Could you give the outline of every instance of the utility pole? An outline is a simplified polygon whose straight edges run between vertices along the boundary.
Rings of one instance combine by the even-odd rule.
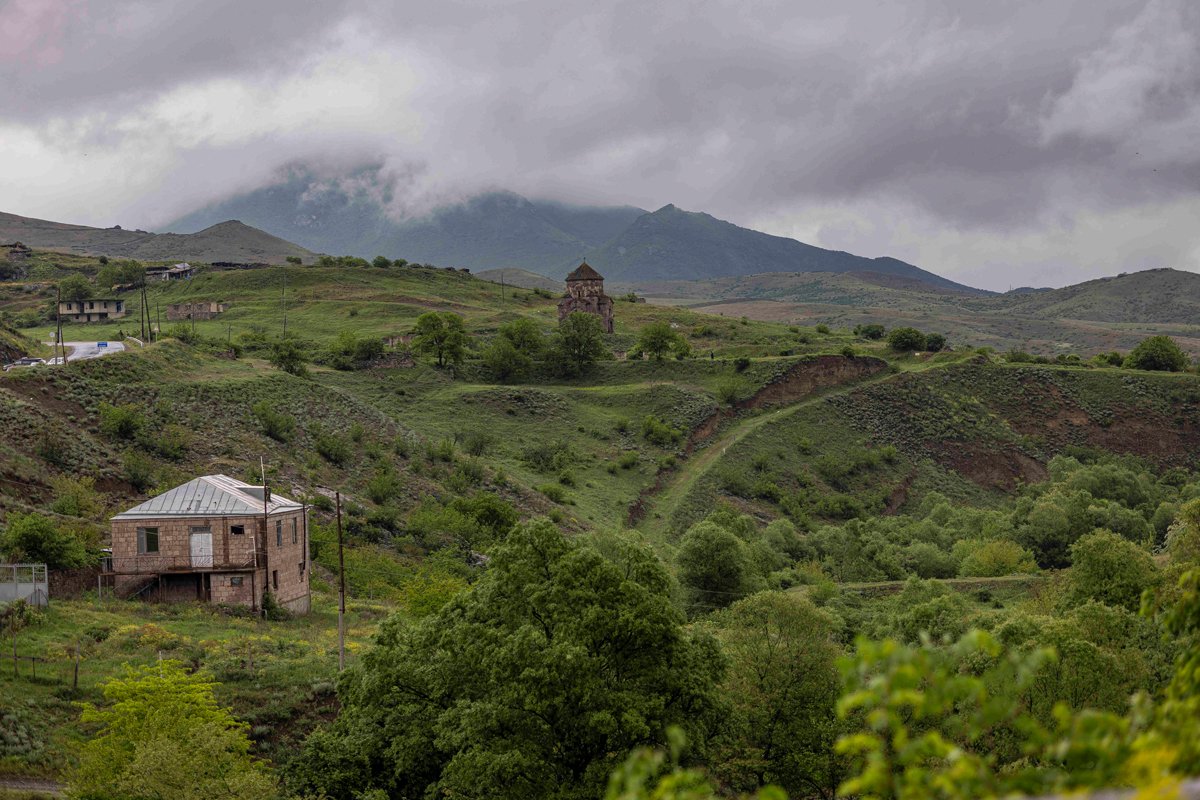
[[[501,271],[500,279],[501,289],[501,299],[503,303],[505,296],[505,281],[503,271]]]
[[[339,672],[344,670],[345,636],[345,582],[340,491],[335,493],[338,545],[339,573],[339,599],[338,622],[338,656]]]
[[[283,334],[286,335],[287,331],[287,317],[286,294],[286,265],[282,269],[282,274],[283,278],[282,282],[281,303],[283,314]]]
[[[56,349],[61,351],[62,355],[62,364],[66,365],[66,352],[65,345],[62,340],[61,301],[61,290],[56,284]]]
[[[161,335],[161,311],[159,303],[156,300],[156,327],[159,335]]]
[[[265,462],[262,456],[260,456],[260,470],[262,478],[263,490],[263,504],[264,522],[262,542],[264,555],[269,552],[269,516],[268,509],[269,491],[267,484],[265,473]],[[270,560],[268,556],[264,564],[264,593],[270,590]]]

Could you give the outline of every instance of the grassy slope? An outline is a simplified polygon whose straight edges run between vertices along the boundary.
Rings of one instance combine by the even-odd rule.
[[[1200,275],[1172,270],[1153,270],[1093,281],[1046,292],[979,298],[882,284],[860,275],[812,274],[806,275],[768,274],[701,282],[666,282],[639,287],[646,295],[713,313],[800,324],[826,324],[844,327],[876,322],[890,326],[909,325],[946,334],[953,341],[1006,350],[1014,347],[1040,353],[1076,351],[1086,355],[1114,349],[1129,350],[1144,337],[1164,333],[1175,336],[1187,350],[1200,354]]]
[[[983,362],[956,363],[919,373],[907,372],[858,385],[779,412],[769,412],[724,446],[715,466],[693,476],[680,497],[670,497],[662,527],[676,533],[723,498],[762,516],[779,516],[780,507],[753,487],[774,484],[785,496],[812,485],[821,494],[845,491],[863,503],[866,513],[882,513],[915,503],[934,489],[960,502],[983,504],[1022,483],[1045,479],[1045,461],[1068,447],[1085,447],[1141,456],[1162,466],[1196,466],[1200,441],[1200,379],[1196,376],[1097,370],[1007,366]],[[846,458],[848,453],[886,446],[896,447],[896,460],[865,469],[835,487],[822,475],[819,462],[823,457]],[[818,523],[823,516],[810,507],[807,513]],[[737,476],[750,476],[740,487]]]
[[[33,752],[22,756],[0,755],[0,775],[59,775],[72,759],[72,751],[89,733],[79,724],[77,701],[101,702],[100,684],[129,665],[151,665],[159,658],[173,658],[208,669],[220,682],[218,700],[232,706],[237,717],[250,724],[258,755],[275,758],[293,753],[305,732],[334,713],[333,683],[337,674],[336,605],[329,596],[318,596],[311,615],[277,623],[233,617],[190,606],[170,606],[120,601],[54,601],[37,625],[20,633],[16,646],[22,655],[39,655],[46,660],[36,664],[36,682],[29,661],[22,663],[19,677],[12,676],[11,661],[0,673],[0,710],[14,714],[35,744]],[[347,610],[347,650],[351,663],[373,634],[387,607],[357,600]],[[72,652],[82,646],[77,691],[72,691],[74,666]]]
[[[234,221],[226,221],[193,234],[155,234],[140,230],[104,229],[54,222],[0,212],[0,242],[20,241],[28,246],[84,255],[105,255],[116,258],[187,260],[283,263],[287,256],[298,256],[308,261],[314,258],[314,254],[303,248],[259,230]]]
[[[425,496],[448,497],[481,489],[502,493],[527,516],[556,511],[567,530],[621,528],[630,504],[658,478],[658,465],[679,448],[651,445],[638,434],[640,418],[652,413],[685,430],[716,407],[717,386],[734,372],[729,360],[601,363],[587,379],[522,386],[488,385],[470,365],[457,378],[426,366],[381,368],[350,373],[317,368],[309,380],[286,376],[257,359],[220,359],[168,341],[141,350],[58,369],[0,377],[0,511],[46,509],[58,475],[94,475],[111,508],[131,503],[140,496],[125,480],[122,457],[137,447],[99,433],[97,412],[101,401],[134,403],[154,427],[178,426],[193,432],[179,460],[151,455],[158,479],[164,487],[203,471],[251,476],[261,454],[273,468],[272,483],[294,493],[337,487],[366,507],[365,482],[384,463],[402,475],[401,512],[414,508]],[[735,416],[674,472],[642,527],[661,551],[670,551],[670,536],[724,499],[765,518],[781,514],[777,504],[751,491],[746,498],[727,491],[728,475],[794,492],[804,479],[822,495],[844,490],[871,511],[915,501],[933,488],[964,502],[987,504],[1018,477],[1036,476],[1041,460],[1072,443],[1140,453],[1168,462],[1198,452],[1197,408],[1200,378],[962,363],[963,353],[933,359],[893,359],[894,372],[787,406]],[[95,682],[126,661],[147,662],[166,641],[165,653],[194,657],[219,672],[225,699],[254,726],[265,755],[291,752],[290,739],[329,711],[332,624],[327,600],[320,600],[316,616],[287,623],[250,623],[188,609],[58,603],[46,624],[28,634],[20,649],[52,657],[83,630],[108,630],[82,671],[85,697],[95,697]],[[498,286],[441,270],[343,271],[287,269],[291,298],[289,326],[319,347],[343,331],[377,335],[405,332],[419,313],[432,308],[462,312],[472,333],[485,337],[506,320],[525,315],[552,327],[554,301],[525,292],[501,301]],[[762,386],[797,360],[778,352],[838,352],[851,337],[713,317],[682,309],[618,303],[616,346],[627,346],[648,321],[667,320],[679,325],[700,351],[758,356],[742,375],[746,392]],[[283,269],[213,274],[152,290],[152,304],[214,298],[235,304],[224,318],[197,326],[212,335],[283,326],[278,297]],[[29,684],[1,677],[0,695],[28,694],[49,716],[50,757],[0,765],[0,770],[57,771],[66,744],[81,736],[59,684]],[[352,593],[366,596],[382,571],[413,572],[411,561],[361,544],[351,550]],[[818,472],[818,459],[891,444],[897,455],[832,487]],[[265,437],[249,411],[261,399],[297,418],[298,436],[286,446]],[[347,435],[356,421],[364,430],[346,467],[333,466],[315,452],[319,428]],[[532,447],[560,440],[569,454],[562,470],[537,472],[525,456]],[[352,624],[356,642],[368,637],[379,608],[366,605]],[[425,457],[423,445],[457,441],[454,463]],[[555,505],[533,488],[558,483],[569,502]],[[115,324],[75,327],[88,338],[111,338]],[[463,465],[475,459],[484,466],[478,483],[462,483]],[[265,648],[252,673],[241,654],[247,643]],[[637,453],[637,465],[610,472],[607,465],[628,451]],[[62,443],[54,464],[43,453],[45,438]],[[317,563],[329,564],[331,551],[322,540]],[[477,457],[463,450],[481,441]]]

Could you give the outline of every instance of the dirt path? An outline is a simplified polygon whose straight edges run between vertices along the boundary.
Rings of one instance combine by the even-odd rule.
[[[16,776],[0,776],[0,791],[20,793],[30,797],[39,796],[56,798],[65,796],[65,786],[58,782],[47,779]]]
[[[727,409],[719,418],[702,423],[693,434],[685,450],[686,459],[678,469],[660,475],[658,480],[644,491],[630,508],[628,522],[632,526],[654,517],[654,511],[666,525],[682,501],[696,483],[729,448],[766,425],[786,418],[816,402],[855,390],[863,386],[896,378],[906,373],[894,373],[883,369],[873,373],[861,374],[833,384],[802,387],[803,395],[773,411],[753,416],[735,416],[736,412],[758,408],[764,403],[787,402],[788,398],[772,386],[765,387],[731,412]],[[928,364],[911,371],[925,371],[944,368],[959,362],[947,362],[943,364]]]
[[[855,382],[851,385],[829,391],[820,392],[801,401],[760,415],[730,418],[734,421],[720,429],[700,447],[677,469],[665,475],[664,480],[649,489],[638,501],[643,507],[641,519],[651,518],[651,511],[658,512],[665,524],[696,483],[729,448],[769,423],[785,419],[800,410],[828,397],[845,393],[866,384],[887,380],[890,376],[886,374]]]
[[[1021,574],[987,578],[978,577],[966,578],[930,579],[934,582],[955,590],[962,592],[991,588],[1010,588],[1029,589],[1047,580],[1051,576],[1047,574]],[[867,596],[879,596],[899,593],[907,585],[907,581],[880,581],[878,582],[859,582],[837,583],[839,589]],[[802,585],[787,590],[793,592],[805,592],[810,587]]]

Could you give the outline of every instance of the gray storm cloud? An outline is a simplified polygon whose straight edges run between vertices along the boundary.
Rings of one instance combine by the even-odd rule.
[[[397,215],[415,214],[483,189],[503,187],[529,196],[656,207],[671,202],[773,232],[868,255],[892,254],[950,276],[995,288],[1030,282],[1056,284],[1153,265],[1200,269],[1200,145],[1200,11],[1190,0],[987,2],[616,2],[260,2],[155,3],[73,0],[7,0],[0,16],[0,210],[92,224],[158,225],[207,202],[275,180],[289,163],[313,164],[333,179],[363,163],[381,164],[389,185],[358,187],[381,195]]]

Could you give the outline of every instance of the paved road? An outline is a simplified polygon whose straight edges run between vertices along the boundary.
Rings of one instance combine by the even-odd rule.
[[[91,359],[118,352],[122,352],[125,348],[124,343],[113,341],[106,342],[106,347],[101,347],[99,342],[75,342],[67,341],[66,345],[69,349],[67,360],[72,361]],[[60,364],[61,358],[47,359],[48,364]]]

